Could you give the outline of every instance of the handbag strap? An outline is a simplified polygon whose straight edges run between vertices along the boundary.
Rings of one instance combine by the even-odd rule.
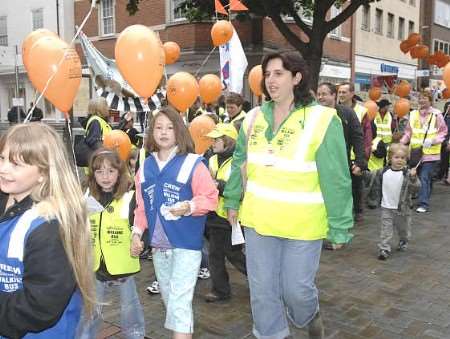
[[[430,127],[433,116],[433,112],[430,112],[430,118],[428,122],[427,128],[425,133],[424,138],[422,143],[424,142],[427,137],[428,132]],[[419,117],[420,119],[420,116]]]

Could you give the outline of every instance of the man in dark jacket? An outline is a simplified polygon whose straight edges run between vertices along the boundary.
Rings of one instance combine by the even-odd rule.
[[[18,106],[12,106],[8,112],[7,116],[8,120],[11,125],[14,124],[18,123],[18,119],[18,115],[20,115],[20,120],[19,122],[22,122],[26,117],[25,113],[24,113],[23,109]]]
[[[36,106],[34,109],[30,119],[31,122],[35,121],[40,122],[43,118],[43,114],[42,110],[38,107]],[[30,106],[27,113],[29,114],[33,106],[33,102],[30,102]]]

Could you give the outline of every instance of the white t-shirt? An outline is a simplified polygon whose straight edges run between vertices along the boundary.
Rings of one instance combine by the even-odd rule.
[[[385,208],[392,209],[398,209],[399,202],[402,184],[403,182],[403,170],[393,170],[390,168],[383,173],[382,184],[382,197],[381,206]]]

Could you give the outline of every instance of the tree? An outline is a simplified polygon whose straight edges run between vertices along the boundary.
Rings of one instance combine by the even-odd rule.
[[[355,13],[358,8],[379,0],[284,0],[244,0],[243,2],[249,9],[249,13],[239,14],[238,18],[243,18],[251,14],[270,17],[274,24],[287,41],[291,44],[293,48],[300,52],[310,67],[313,88],[317,87],[323,52],[323,45],[327,34],[339,26]],[[179,5],[185,12],[189,21],[197,21],[210,20],[214,15],[214,0],[186,0]],[[285,20],[286,15],[292,17],[296,26],[300,28],[307,37],[307,41],[305,41],[291,29],[289,24]],[[327,14],[333,5],[341,9],[341,12],[333,18],[327,19]],[[127,7],[131,15],[130,7],[138,11],[138,4],[140,0],[129,0]],[[305,18],[310,19],[305,22]]]

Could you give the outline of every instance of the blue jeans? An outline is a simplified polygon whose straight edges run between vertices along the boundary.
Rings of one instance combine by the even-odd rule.
[[[420,165],[419,176],[421,182],[421,186],[418,194],[419,206],[423,207],[428,209],[429,205],[430,195],[431,197],[432,183],[432,178],[437,161],[432,161],[428,162],[425,162]]]
[[[319,310],[318,291],[315,285],[315,278],[319,265],[322,244],[322,240],[306,241],[267,236],[263,236],[257,233],[251,228],[245,227],[247,269],[250,291],[251,304],[253,319],[253,333],[257,339],[282,339],[289,335],[288,317],[296,327],[303,327],[309,323]]]
[[[96,338],[96,334],[102,321],[102,310],[103,304],[107,303],[105,296],[106,292],[116,289],[120,291],[121,328],[124,337],[128,339],[142,339],[145,335],[145,324],[143,311],[136,289],[135,279],[132,276],[111,281],[100,281],[96,279],[96,297],[98,302],[93,319],[87,320],[82,316],[78,330],[77,339],[89,339]]]

